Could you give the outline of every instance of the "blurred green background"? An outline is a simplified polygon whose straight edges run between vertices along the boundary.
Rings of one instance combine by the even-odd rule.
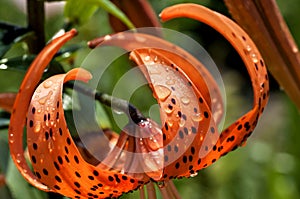
[[[271,91],[269,103],[257,127],[245,146],[227,155],[208,168],[199,172],[198,176],[188,179],[183,179],[175,181],[182,198],[197,199],[300,199],[300,116],[295,107],[273,79],[271,78]],[[247,73],[239,57],[229,44],[218,34],[203,24],[192,20],[179,19],[163,24],[163,26],[186,34],[200,43],[209,53],[219,68],[225,85],[227,102],[227,112],[225,126],[234,122],[237,118],[250,109],[252,101],[252,91]],[[28,185],[19,175],[9,157],[7,133],[5,126],[8,122],[9,114],[2,111],[0,125],[4,126],[0,129],[0,174],[6,175],[7,185],[0,186],[0,199],[7,199],[47,199],[62,198],[55,194],[45,194]],[[107,19],[107,13],[103,10],[99,9],[88,22],[78,28],[80,33],[71,43],[79,43],[83,44],[90,39],[112,32]],[[0,20],[22,26],[26,26],[26,18],[24,0],[0,0]],[[277,0],[278,4],[297,43],[300,44],[300,0]],[[62,4],[58,3],[47,3],[46,33],[48,39],[63,26],[65,20],[63,15]],[[0,92],[16,92],[24,74],[24,70],[14,68],[10,70],[0,69]],[[230,16],[223,2],[210,0],[196,1],[189,1],[175,0],[171,1],[149,0],[157,14],[164,8],[172,4],[187,2],[199,3],[224,14]],[[102,86],[107,93],[113,86],[114,78],[123,74],[128,68],[117,67],[108,72]],[[27,48],[21,43],[17,43],[3,58],[10,58],[23,55]],[[90,51],[87,47],[79,50],[75,55],[75,65],[79,66]],[[149,100],[139,106],[142,111],[147,109],[153,102],[150,91],[148,91]],[[138,192],[125,195],[121,198],[138,198]]]

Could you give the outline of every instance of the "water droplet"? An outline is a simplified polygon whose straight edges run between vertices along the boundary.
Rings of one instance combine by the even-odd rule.
[[[41,109],[37,109],[37,113],[41,113],[43,111]]]
[[[200,141],[203,141],[203,136],[200,136]]]
[[[41,126],[40,122],[36,122],[36,125],[34,127],[34,132],[36,133],[40,132],[41,128]]]
[[[190,103],[190,99],[187,97],[181,97],[181,102],[186,105],[188,105]]]
[[[175,84],[175,80],[173,79],[169,79],[167,82],[166,80],[166,84],[169,85],[174,85]]]
[[[246,49],[249,53],[252,49],[250,45],[247,45],[246,48]]]
[[[199,174],[197,172],[192,174],[191,173],[190,177],[195,177]]]
[[[53,84],[54,83],[50,80],[46,81],[43,83],[44,88],[48,88],[52,86]]]
[[[179,126],[182,127],[185,125],[186,121],[183,119],[181,119],[179,123]]]
[[[106,35],[105,37],[104,35],[104,40],[110,40],[111,38],[111,36],[110,35]]]
[[[150,62],[151,57],[149,56],[145,56],[144,61],[148,62],[149,60]]]
[[[142,42],[142,43],[146,41],[146,38],[138,36],[135,36],[135,38],[138,42]]]
[[[217,103],[218,101],[218,99],[217,98],[213,98],[212,101],[212,103]]]
[[[161,73],[157,67],[148,67],[148,70],[150,74],[157,74],[157,75],[161,74]],[[153,66],[152,64],[151,66]],[[148,65],[147,64],[147,66],[148,66]]]
[[[41,105],[44,105],[49,98],[50,98],[53,93],[52,91],[48,91],[50,92],[45,96],[40,99],[39,102]]]
[[[154,62],[157,62],[158,61],[158,57],[156,55],[154,58]]]
[[[54,125],[54,121],[52,119],[50,122],[50,126],[53,126]]]
[[[168,121],[167,122],[169,127],[172,127],[174,123],[172,122],[174,121],[170,120]]]
[[[43,163],[44,161],[45,154],[44,156],[44,154],[40,154],[39,156],[40,160],[40,163]]]
[[[17,154],[16,159],[16,161],[18,164],[21,163],[22,158],[21,154]]]
[[[197,113],[192,116],[192,120],[196,122],[199,122],[203,120],[203,117],[201,113]]]
[[[10,143],[14,143],[15,140],[13,134],[10,134],[9,137],[9,141]]]
[[[258,59],[256,54],[254,53],[252,53],[251,56],[252,60],[254,63],[258,63]]]
[[[171,114],[174,110],[175,109],[170,109],[167,105],[164,109],[167,114]]]
[[[54,147],[54,145],[52,141],[51,140],[48,144],[48,148],[50,153],[53,151]]]
[[[171,92],[172,91],[168,88],[164,86],[160,85],[156,85],[155,87],[154,85],[154,89],[158,98],[163,101],[167,99],[166,98],[170,96]]]

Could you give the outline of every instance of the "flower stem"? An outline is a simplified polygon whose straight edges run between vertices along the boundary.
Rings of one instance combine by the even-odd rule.
[[[44,28],[45,18],[45,14],[44,1],[38,0],[27,0],[27,11],[28,19],[27,17],[28,23],[28,28],[32,30],[34,35],[32,39],[28,42],[29,52],[33,54],[37,54],[44,48],[45,44],[45,33]]]
[[[114,97],[105,93],[102,93],[84,86],[79,83],[74,84],[74,82],[67,82],[65,85],[69,88],[71,88],[77,91],[90,97],[93,97],[101,103],[108,106],[117,111],[119,111],[125,113],[128,117],[132,119],[133,122],[137,124],[141,122],[141,121],[145,121],[146,119],[138,109],[127,101],[119,98]]]

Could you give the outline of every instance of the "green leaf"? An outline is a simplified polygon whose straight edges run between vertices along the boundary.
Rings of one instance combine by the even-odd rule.
[[[69,19],[70,23],[74,25],[81,25],[87,22],[92,16],[99,7],[103,8],[104,10],[113,15],[119,19],[125,24],[126,24],[129,29],[131,29],[135,28],[134,26],[124,13],[116,6],[111,2],[107,0],[68,0],[64,11],[65,16]]]
[[[32,62],[34,60],[35,56],[31,55],[32,56],[22,56],[9,59],[4,59],[0,60],[0,93],[3,92],[17,92],[24,76],[29,66]],[[53,61],[51,61],[49,68],[44,72],[43,79],[59,73],[65,73],[65,72],[61,64],[53,59]]]
[[[107,11],[109,13],[121,20],[129,29],[134,29],[135,27],[132,23],[122,11],[110,1],[108,0],[87,0],[87,2],[90,2],[95,4]]]
[[[8,69],[2,70],[4,69],[0,69],[0,85],[1,85],[0,89],[0,93],[5,92],[18,92],[21,82],[25,74],[25,72],[24,71],[20,71]]]
[[[7,58],[0,60],[0,65],[2,65],[1,69],[3,70],[7,69],[12,70],[21,71],[25,72],[28,68],[30,64],[31,64],[35,57],[34,55],[23,55],[25,56],[20,56],[12,58],[6,59]]]
[[[47,199],[47,194],[35,188],[28,184],[25,180],[21,175],[15,166],[12,160],[10,158],[8,164],[8,169],[6,175],[6,181],[7,185],[12,193],[14,199]]]
[[[68,0],[65,6],[64,10],[64,14],[68,19],[71,24],[80,26],[81,25],[87,22],[92,16],[98,8],[98,6],[94,4],[90,4],[86,2],[88,1],[82,0]]]
[[[96,103],[96,114],[95,112],[97,123],[100,124],[100,125],[102,129],[111,128],[111,122],[104,108],[100,103]]]
[[[4,55],[10,48],[14,43],[15,39],[29,32],[30,31],[26,28],[21,27],[5,23],[1,22],[0,23],[0,57],[1,59]]]

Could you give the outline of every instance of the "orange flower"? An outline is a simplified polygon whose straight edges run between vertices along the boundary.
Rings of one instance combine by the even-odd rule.
[[[168,198],[169,193],[172,197],[179,198],[171,179],[195,176],[198,171],[210,165],[222,156],[244,144],[254,129],[267,102],[269,93],[267,72],[263,61],[255,45],[249,37],[242,29],[229,19],[204,7],[193,4],[183,4],[167,8],[160,14],[163,21],[178,17],[188,17],[196,19],[211,26],[223,35],[235,48],[242,58],[250,74],[254,95],[254,103],[252,109],[225,130],[219,136],[217,126],[224,112],[220,92],[215,81],[210,74],[198,60],[182,49],[160,38],[140,33],[119,33],[108,37],[104,37],[88,42],[91,47],[99,45],[116,45],[131,51],[130,57],[138,66],[146,78],[160,107],[162,129],[152,120],[139,115],[138,111],[129,112],[131,119],[129,123],[118,136],[111,132],[105,133],[115,145],[102,162],[91,164],[83,158],[75,144],[68,130],[62,105],[62,87],[64,82],[77,79],[83,81],[88,81],[91,77],[90,73],[82,69],[74,69],[65,74],[53,76],[36,87],[46,66],[60,47],[77,33],[74,29],[53,41],[42,50],[30,67],[23,81],[13,107],[9,132],[10,150],[14,161],[22,175],[33,185],[42,190],[56,192],[71,198],[105,198],[118,197],[127,192],[137,189],[146,184],[149,198],[155,198],[155,192],[152,182],[158,182],[165,185],[159,187],[164,198]],[[25,122],[27,112],[27,145],[35,175],[31,172],[25,160],[22,144],[23,127]],[[141,198],[145,197],[142,191]]]

